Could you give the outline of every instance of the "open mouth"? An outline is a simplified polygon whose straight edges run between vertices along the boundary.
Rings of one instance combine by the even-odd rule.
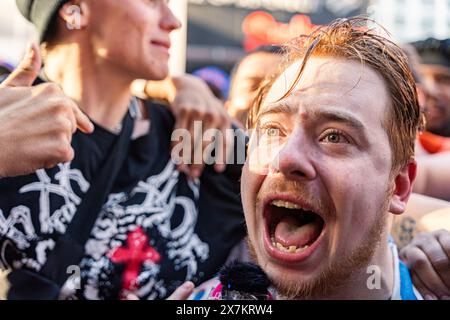
[[[276,199],[270,201],[266,204],[264,212],[265,228],[265,246],[270,255],[277,259],[293,262],[298,262],[305,259],[311,255],[317,247],[319,243],[325,227],[325,222],[321,215],[297,203],[284,200]]]

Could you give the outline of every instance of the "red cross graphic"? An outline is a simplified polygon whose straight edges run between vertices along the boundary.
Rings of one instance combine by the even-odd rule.
[[[142,264],[146,261],[150,261],[157,263],[160,261],[161,257],[157,251],[152,247],[148,245],[149,239],[140,226],[135,230],[128,234],[126,244],[127,242],[127,247],[118,247],[112,250],[108,255],[112,262],[117,263],[125,263],[126,267],[123,276],[123,283],[122,292],[131,292],[137,290],[137,280]]]

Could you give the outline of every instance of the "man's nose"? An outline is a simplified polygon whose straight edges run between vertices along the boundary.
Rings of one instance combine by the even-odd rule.
[[[316,176],[316,171],[311,160],[312,152],[311,145],[306,140],[304,132],[300,129],[296,129],[289,137],[285,144],[274,159],[271,165],[272,169],[276,172],[280,172],[285,176],[293,180],[313,180]]]
[[[161,28],[170,32],[177,29],[181,28],[181,21],[174,15],[172,11],[169,7],[167,3],[164,4],[162,19],[161,22]]]

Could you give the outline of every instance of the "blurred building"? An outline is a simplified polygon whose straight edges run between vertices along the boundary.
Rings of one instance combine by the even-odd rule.
[[[172,0],[171,5],[186,27],[174,37],[174,43],[177,43],[173,61],[173,70],[186,70],[190,72],[205,66],[215,65],[228,72],[237,60],[253,47],[265,42],[269,43],[286,40],[290,35],[305,32],[315,25],[325,24],[338,17],[347,17],[367,13],[387,29],[397,41],[404,42],[412,41],[432,36],[438,38],[450,38],[450,0]],[[15,0],[0,0],[0,61],[13,65],[20,60],[26,43],[35,37],[33,27],[22,18],[15,7]],[[187,62],[183,59],[185,51]]]
[[[325,24],[338,17],[347,17],[367,13],[368,0],[234,0],[188,0],[187,56],[187,71],[192,71],[207,65],[214,65],[226,70],[230,70],[234,63],[245,54],[245,49],[250,50],[259,44],[276,42],[287,39],[290,34],[298,34],[303,31],[308,33],[311,26],[319,24]]]
[[[409,42],[422,39],[429,37],[433,37],[441,39],[450,37],[450,0],[371,0],[367,11],[376,21],[382,25],[392,34],[393,38],[400,42]]]
[[[170,2],[177,14],[187,27],[176,33],[174,39],[175,47],[171,67],[178,72],[185,69],[189,72],[210,65],[215,65],[228,72],[237,60],[245,54],[245,50],[264,42],[281,41],[290,34],[305,31],[314,24],[324,24],[338,17],[346,17],[367,12],[368,0],[218,0],[174,0]],[[34,38],[34,28],[20,16],[15,5],[15,0],[0,0],[0,61],[13,65],[17,64],[24,52],[25,44]],[[260,37],[264,32],[264,40]]]

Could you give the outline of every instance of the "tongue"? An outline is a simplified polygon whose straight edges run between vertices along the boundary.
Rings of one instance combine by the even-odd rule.
[[[310,223],[302,225],[302,223],[295,217],[291,215],[287,215],[279,222],[275,229],[275,241],[281,244],[286,247],[293,246],[300,248],[310,244],[314,242],[320,234],[321,230],[320,223],[316,220]]]

